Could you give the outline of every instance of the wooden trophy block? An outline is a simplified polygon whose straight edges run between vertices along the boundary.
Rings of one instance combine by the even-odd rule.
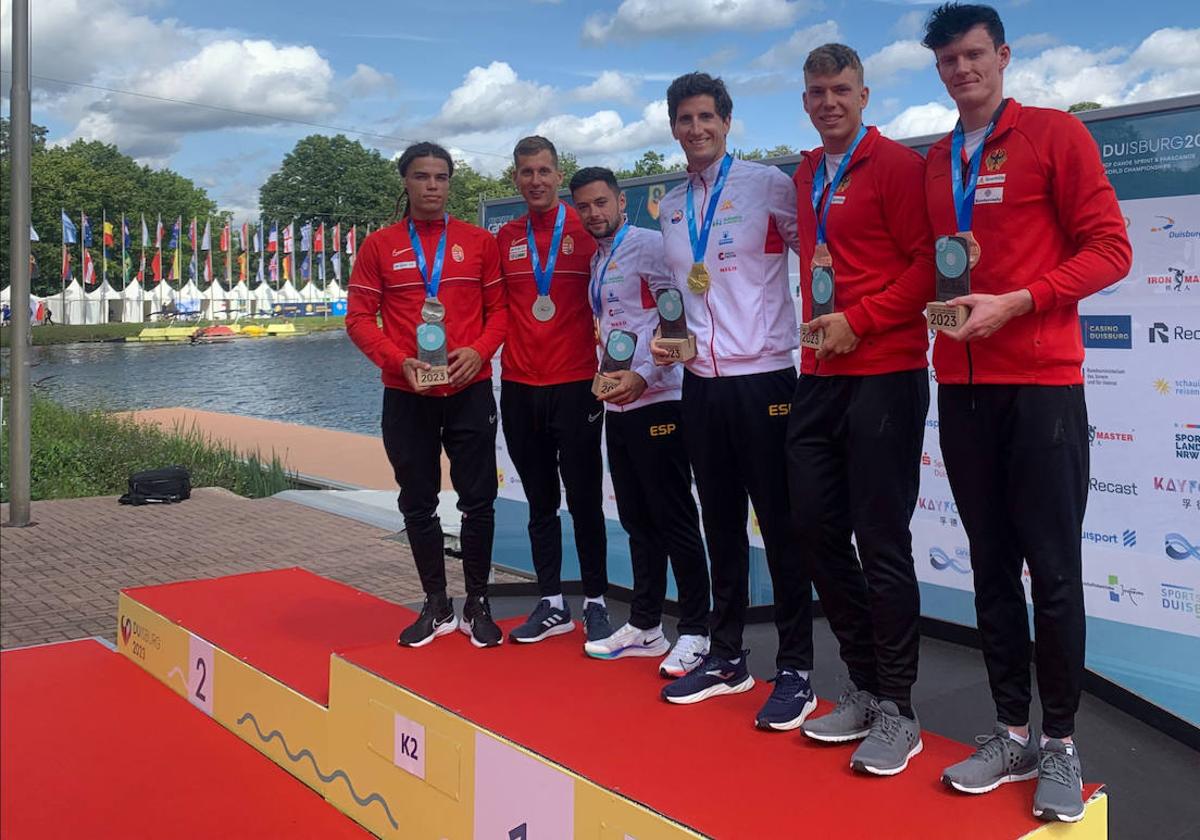
[[[969,307],[962,305],[951,305],[941,302],[929,302],[926,307],[928,328],[933,331],[945,331],[956,330],[965,324],[969,314]]]
[[[418,369],[416,373],[417,387],[423,390],[432,387],[449,384],[450,379],[448,371],[448,366],[442,365],[434,366],[427,370]]]
[[[596,373],[593,379],[591,390],[596,398],[601,398],[621,385],[619,381],[602,373]]]
[[[819,350],[823,344],[824,334],[824,330],[810,330],[806,324],[801,324],[800,329],[800,346],[815,350]]]
[[[655,335],[656,344],[669,352],[669,361],[660,363],[656,358],[656,364],[671,364],[677,362],[685,362],[692,359],[697,355],[695,334],[690,334],[685,338],[663,338],[660,330],[656,330]]]

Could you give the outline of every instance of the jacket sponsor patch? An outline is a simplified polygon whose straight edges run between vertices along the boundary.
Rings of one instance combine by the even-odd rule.
[[[401,261],[393,264],[392,269],[396,271],[408,269],[413,269],[417,268],[417,264],[415,260],[413,261]]]
[[[999,174],[985,175],[981,175],[977,177],[977,186],[1004,184],[1006,180],[1006,173],[997,173]]]
[[[510,261],[526,258],[528,253],[527,245],[525,244],[511,246],[510,248],[508,257]]]
[[[1004,186],[987,186],[989,187],[977,188],[974,204],[998,204],[1003,202]]]

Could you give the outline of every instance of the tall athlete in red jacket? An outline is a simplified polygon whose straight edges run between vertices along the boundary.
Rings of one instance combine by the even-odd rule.
[[[959,124],[930,150],[927,161],[926,196],[934,237],[969,233],[978,243],[978,258],[970,273],[971,294],[954,301],[970,307],[969,319],[957,331],[938,335],[935,345],[941,444],[949,480],[969,539],[978,625],[999,723],[974,756],[945,770],[944,783],[967,793],[983,793],[1009,780],[1039,776],[1032,812],[1042,819],[1076,821],[1083,816],[1080,761],[1072,738],[1084,664],[1085,619],[1081,575],[1081,534],[1089,477],[1089,441],[1081,369],[1084,358],[1076,302],[1122,278],[1130,269],[1131,253],[1122,215],[1093,140],[1078,119],[1062,112],[1026,107],[1003,96],[1003,73],[1011,57],[999,16],[988,6],[945,4],[930,14],[924,44],[933,50],[939,75],[958,107]],[[1038,743],[1029,731],[1030,667],[1028,622],[1021,578],[1024,561],[1031,577],[1044,734]]]
[[[382,419],[383,442],[400,489],[398,502],[427,600],[417,621],[400,634],[400,645],[418,647],[460,626],[446,593],[442,529],[436,512],[441,481],[440,457],[443,446],[449,459],[451,478],[463,516],[461,535],[466,595],[461,628],[478,648],[499,645],[502,633],[492,620],[486,594],[491,561],[497,479],[495,458],[496,408],[490,384],[490,360],[506,336],[506,299],[495,241],[485,230],[448,216],[446,209],[453,163],[446,149],[430,142],[409,146],[398,162],[408,201],[402,221],[377,231],[362,243],[349,284],[347,331],[354,343],[381,369],[385,388]],[[445,328],[450,383],[423,390],[417,383],[417,370],[430,366],[417,360],[417,329],[428,326]]]
[[[573,524],[585,598],[583,618],[588,642],[610,637],[612,630],[603,597],[607,588],[605,520],[603,514],[601,439],[604,407],[590,392],[597,364],[594,324],[588,293],[591,260],[597,246],[573,209],[559,200],[562,177],[555,148],[549,140],[536,136],[521,139],[514,150],[514,180],[528,207],[527,214],[505,225],[497,234],[502,270],[509,297],[510,330],[502,353],[501,407],[505,440],[529,503],[529,533],[533,561],[542,598],[525,623],[510,631],[510,639],[528,644],[575,628],[561,587],[562,539],[560,516],[560,474]]]
[[[789,416],[788,439],[790,498],[800,549],[854,682],[831,713],[805,722],[802,731],[818,741],[843,742],[866,738],[850,758],[853,769],[883,775],[898,774],[921,748],[920,729],[911,706],[911,688],[917,676],[919,600],[909,526],[918,497],[921,447],[929,401],[924,306],[933,293],[931,237],[923,200],[924,162],[920,155],[863,125],[862,114],[869,97],[859,56],[846,45],[830,44],[812,50],[805,63],[804,107],[822,139],[822,147],[806,152],[795,173],[801,252],[801,295],[809,328],[824,335],[820,349],[802,348],[802,370]],[[833,313],[814,317],[814,302],[833,306]]]

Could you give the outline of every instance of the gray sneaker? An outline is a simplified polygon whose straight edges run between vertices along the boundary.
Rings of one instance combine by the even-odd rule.
[[[991,791],[1005,783],[1032,779],[1038,775],[1038,751],[1036,743],[1031,735],[1029,743],[1023,747],[1009,736],[1007,727],[997,722],[991,735],[978,735],[975,740],[980,745],[976,751],[966,759],[945,769],[942,776],[943,783],[963,793],[980,794]]]
[[[1080,759],[1073,743],[1051,738],[1038,752],[1038,780],[1033,803],[1033,815],[1041,819],[1051,821],[1077,822],[1084,816],[1084,808],[1082,797],[1082,780]]]
[[[843,692],[832,711],[820,717],[807,719],[801,728],[805,735],[819,741],[831,743],[840,743],[865,738],[870,731],[874,705],[874,697],[868,691],[858,690],[851,686]]]
[[[907,767],[910,759],[921,752],[923,747],[921,739],[919,723],[902,715],[893,701],[883,701],[873,704],[872,720],[869,734],[853,753],[850,762],[851,768],[857,771],[884,776],[896,775]]]

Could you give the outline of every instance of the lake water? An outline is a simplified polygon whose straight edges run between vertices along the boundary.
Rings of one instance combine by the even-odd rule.
[[[378,434],[383,390],[377,369],[349,340],[344,331],[338,330],[288,338],[243,339],[224,344],[200,345],[165,343],[100,343],[32,348],[31,380],[38,391],[68,406],[120,410],[181,406],[370,434]]]

